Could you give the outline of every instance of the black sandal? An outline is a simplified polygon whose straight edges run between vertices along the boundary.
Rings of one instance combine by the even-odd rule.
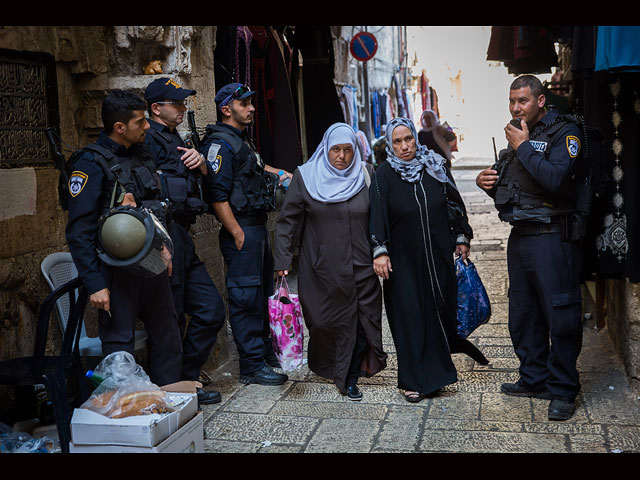
[[[406,401],[413,403],[417,403],[421,401],[424,397],[423,395],[417,392],[413,391],[408,391],[404,393],[404,397]]]

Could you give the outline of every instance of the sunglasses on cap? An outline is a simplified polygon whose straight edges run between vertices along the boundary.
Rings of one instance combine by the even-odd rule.
[[[187,100],[180,100],[176,101],[161,101],[155,102],[153,103],[160,104],[172,104],[180,107],[184,107],[187,106]]]
[[[230,95],[225,98],[220,104],[220,108],[221,107],[226,105],[233,100],[237,99],[243,95],[251,91],[251,89],[246,85],[241,85]]]

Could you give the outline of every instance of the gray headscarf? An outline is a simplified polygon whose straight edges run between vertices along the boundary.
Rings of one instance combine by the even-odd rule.
[[[442,183],[448,182],[457,190],[455,183],[451,180],[447,174],[445,164],[445,160],[442,156],[420,144],[415,126],[409,119],[402,117],[397,117],[390,121],[386,129],[386,146],[387,160],[393,169],[400,175],[402,179],[410,183],[417,183],[420,179],[422,170],[425,169],[428,174]],[[416,143],[416,156],[411,161],[406,161],[398,158],[395,154],[392,144],[392,138],[393,130],[399,126],[405,126],[411,131]]]
[[[345,123],[336,123],[327,129],[321,142],[312,156],[306,163],[298,168],[308,192],[312,198],[323,203],[335,203],[348,200],[360,192],[365,185],[363,167],[357,135],[351,126]],[[332,146],[341,144],[351,144],[354,151],[354,157],[350,165],[345,170],[340,170],[332,166],[329,161],[328,153]]]

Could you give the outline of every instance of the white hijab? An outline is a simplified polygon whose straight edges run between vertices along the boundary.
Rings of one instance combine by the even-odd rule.
[[[445,154],[447,159],[451,161],[451,148],[445,138],[442,136],[437,127],[441,126],[440,125],[440,121],[436,113],[432,110],[425,110],[421,116],[421,125],[423,131],[432,132],[434,140]],[[430,126],[428,120],[427,122],[427,117],[431,117]]]
[[[347,123],[336,123],[327,129],[321,142],[312,156],[304,165],[298,167],[306,188],[312,198],[323,203],[335,203],[348,200],[360,192],[365,185],[362,160],[356,132]],[[351,144],[354,151],[354,157],[350,165],[345,170],[340,170],[332,166],[329,161],[328,152],[334,145]]]

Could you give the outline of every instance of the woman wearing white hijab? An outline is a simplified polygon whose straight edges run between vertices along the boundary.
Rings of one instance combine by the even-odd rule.
[[[454,253],[464,258],[468,256],[473,233],[468,221],[464,204],[443,157],[421,145],[417,139],[417,133],[412,122],[405,118],[395,118],[388,124],[386,132],[387,160],[376,170],[370,191],[371,215],[370,233],[373,246],[374,270],[383,279],[384,303],[397,354],[398,370],[398,388],[404,391],[404,398],[410,402],[418,402],[427,395],[434,394],[443,387],[457,381],[457,372],[451,357],[451,353],[464,352],[484,365],[489,362],[471,342],[458,338],[456,324],[457,302],[457,289],[454,266]]]
[[[445,158],[448,167],[451,168],[451,160],[452,156],[451,147],[444,135],[445,128],[441,125],[437,114],[432,110],[425,110],[421,116],[421,124],[422,128],[418,134],[418,140],[420,144],[424,146]]]
[[[338,389],[351,400],[359,400],[363,397],[357,385],[358,377],[370,377],[386,367],[386,355],[382,349],[381,321],[382,311],[382,295],[379,281],[372,269],[372,259],[369,241],[369,195],[367,187],[374,169],[362,161],[356,132],[347,123],[335,123],[325,133],[323,139],[312,157],[295,171],[278,218],[275,235],[274,266],[279,276],[288,274],[297,237],[300,242],[298,292],[306,325],[309,331],[308,366],[317,375],[333,380]]]

